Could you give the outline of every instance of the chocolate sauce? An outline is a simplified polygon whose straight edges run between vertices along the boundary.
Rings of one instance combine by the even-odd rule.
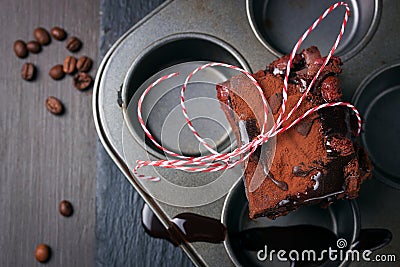
[[[216,219],[192,213],[181,213],[174,217],[171,222],[170,227],[166,229],[146,203],[142,210],[142,224],[145,230],[150,236],[167,240],[177,246],[183,242],[200,242],[219,243],[225,241],[226,230],[225,226],[220,221]]]
[[[357,157],[357,155],[353,154],[346,156],[342,156],[333,151],[327,143],[326,146],[329,159],[328,163],[326,163],[320,180],[322,183],[317,191],[322,190],[327,196],[330,195],[336,191],[341,191],[336,194],[346,192],[346,183],[344,170],[347,165],[352,159]],[[340,107],[329,107],[331,108],[322,109],[318,111],[321,121],[323,134],[326,136],[326,140],[330,140],[331,137],[339,135],[350,139],[352,134],[352,129],[349,128],[349,112],[346,108]],[[343,188],[343,191],[339,190]],[[321,195],[318,192],[317,195]],[[310,197],[314,197],[311,194]]]
[[[226,232],[226,228],[219,220],[212,218],[192,213],[181,213],[173,218],[172,222],[176,225],[183,234],[184,238],[187,242],[200,242],[219,243],[225,241]]]
[[[320,179],[322,175],[322,172],[318,171],[316,174],[311,177],[311,178],[315,183],[313,187],[313,189],[314,191],[318,189],[320,185]]]
[[[270,172],[268,172],[267,177],[280,189],[284,191],[287,191],[288,189],[288,184],[284,181],[274,179],[274,175]]]
[[[360,251],[367,250],[371,250],[371,251],[379,249],[385,246],[391,242],[392,238],[392,234],[389,230],[385,229],[361,229],[358,239],[355,243],[357,245],[353,248]]]
[[[316,168],[315,167],[311,167],[311,168],[307,170],[303,170],[302,167],[303,166],[294,166],[292,170],[293,175],[297,176],[298,177],[307,177],[310,173],[312,171]]]
[[[164,239],[170,242],[176,246],[177,246],[181,243],[181,237],[176,235],[172,236],[170,231],[165,228],[165,227],[149,207],[146,203],[142,209],[142,225],[146,233],[150,235],[152,237]]]
[[[263,167],[264,172],[269,179],[280,189],[284,191],[287,191],[288,189],[288,185],[285,181],[277,180],[274,177],[273,173],[268,170],[267,166],[264,165],[264,169]],[[267,161],[262,161],[265,162]]]

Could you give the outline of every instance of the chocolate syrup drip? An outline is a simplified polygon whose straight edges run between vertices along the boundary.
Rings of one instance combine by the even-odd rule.
[[[353,248],[361,251],[365,250],[369,250],[373,251],[381,248],[385,246],[391,242],[392,238],[392,234],[389,230],[385,229],[361,229],[358,239],[355,243],[357,245]]]
[[[164,239],[172,243],[176,246],[185,241],[188,242],[200,242],[219,243],[225,241],[226,230],[225,226],[218,220],[208,217],[192,213],[183,213],[179,214],[172,219],[170,229],[166,229],[156,216],[151,210],[147,204],[145,204],[142,210],[142,224],[146,232],[152,237]]]
[[[164,239],[170,242],[176,246],[177,246],[182,243],[181,241],[181,237],[176,235],[171,235],[171,231],[167,230],[157,217],[149,207],[146,203],[143,207],[142,212],[142,225],[146,233],[148,234],[152,237]]]
[[[200,242],[219,243],[225,241],[226,232],[226,228],[219,220],[212,218],[192,213],[181,213],[173,218],[172,222],[175,224],[184,235],[184,239],[188,242]]]
[[[287,191],[288,189],[288,184],[284,181],[274,179],[274,175],[269,171],[267,174],[267,177],[280,189],[284,191]],[[264,169],[265,171],[265,168]]]
[[[340,135],[344,137],[351,138],[352,132],[350,121],[350,115],[348,110],[344,107],[329,107],[331,108],[322,109],[318,111],[321,119],[322,125],[322,129],[326,137],[333,135]]]
[[[340,156],[327,145],[326,146],[328,152],[329,162],[325,164],[320,181],[323,182],[315,192],[320,196],[320,190],[327,196],[335,197],[335,192],[338,194],[342,193],[346,190],[346,186],[344,174],[344,167],[354,158],[358,156],[355,153],[347,156]],[[321,120],[323,133],[328,141],[333,136],[342,136],[350,139],[352,132],[349,122],[350,117],[346,108],[338,107],[332,107],[330,108],[322,109],[318,111]],[[325,195],[321,195],[318,199],[323,199]],[[312,193],[309,197],[313,197]],[[336,190],[341,188],[343,190]]]
[[[293,175],[297,176],[298,177],[307,177],[310,173],[312,171],[317,168],[314,167],[311,167],[311,168],[307,170],[303,170],[302,167],[303,166],[294,166],[292,170]]]

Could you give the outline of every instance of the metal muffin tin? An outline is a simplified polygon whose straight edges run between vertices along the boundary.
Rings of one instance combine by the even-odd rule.
[[[131,88],[137,88],[151,76],[164,68],[189,61],[226,61],[240,65],[253,71],[265,68],[265,65],[275,59],[276,55],[266,48],[255,35],[247,17],[248,3],[238,0],[207,1],[191,0],[175,0],[166,2],[132,28],[116,42],[105,57],[99,68],[94,88],[93,107],[96,128],[101,141],[109,154],[133,186],[150,206],[166,227],[170,226],[170,218],[182,212],[188,211],[220,219],[226,196],[222,196],[211,203],[204,205],[169,205],[150,195],[145,183],[134,178],[129,171],[137,159],[156,158],[158,152],[153,149],[152,153],[147,153],[144,148],[131,133],[131,129],[124,124],[123,114],[118,102],[122,98],[126,105],[135,92]],[[360,46],[342,50],[343,56],[347,58],[341,78],[345,98],[350,99],[363,80],[368,79],[368,75],[386,63],[400,58],[398,47],[400,43],[400,36],[393,25],[400,25],[400,18],[396,12],[396,1],[370,1],[362,1],[381,8],[374,12],[376,23],[360,21],[355,29],[368,28],[364,43]],[[374,178],[362,185],[359,200],[361,227],[377,227],[390,229],[394,237],[390,245],[377,252],[391,254],[400,252],[400,214],[395,212],[400,206],[397,200],[398,190]],[[234,265],[223,244],[212,244],[199,242],[187,244],[181,246],[196,265],[221,266],[230,266]],[[185,52],[175,44],[192,39],[205,39],[207,49],[204,49],[204,44],[185,46],[190,50]],[[320,15],[321,10],[313,10],[314,4],[303,10],[314,18]],[[168,53],[156,54],[155,50],[169,48]],[[285,4],[282,8],[291,9],[290,5]],[[125,86],[124,95],[118,92]],[[172,192],[170,198],[179,197]],[[351,266],[364,266],[361,262]],[[188,53],[186,58],[181,54]],[[361,2],[351,1],[351,4]],[[180,174],[183,180],[185,175]]]

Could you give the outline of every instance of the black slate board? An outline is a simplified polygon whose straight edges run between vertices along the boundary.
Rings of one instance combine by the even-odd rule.
[[[141,225],[141,212],[144,202],[128,182],[110,158],[98,140],[97,147],[96,220],[96,245],[95,266],[194,266],[182,250],[163,240],[154,239],[146,235]],[[137,22],[163,2],[165,0],[137,0],[133,1],[125,0],[114,1],[110,0],[100,0],[100,27],[99,62],[117,39]]]

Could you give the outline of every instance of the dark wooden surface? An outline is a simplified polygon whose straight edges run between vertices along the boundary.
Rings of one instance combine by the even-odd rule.
[[[133,189],[103,149],[102,145],[98,142],[98,160],[97,187],[96,200],[97,204],[96,213],[96,253],[95,262],[97,266],[194,266],[182,250],[163,240],[153,239],[146,235],[141,225],[141,209],[144,202]],[[165,0],[139,0],[135,1],[123,0],[119,1],[107,0],[101,0],[100,9],[100,58],[102,58],[114,42],[127,30],[152,10]]]
[[[95,60],[95,65],[91,73],[94,77],[97,63],[99,27],[99,1],[65,0],[61,1],[47,0],[0,0],[0,13],[1,36],[0,47],[0,182],[0,266],[41,266],[34,258],[36,245],[46,242],[52,249],[52,258],[45,266],[92,266],[95,252],[95,214],[96,138],[91,107],[91,89],[86,92],[80,92],[72,87],[72,79],[69,75],[60,81],[51,80],[47,73],[52,66],[63,62],[64,57],[70,54],[65,48],[65,43],[54,40],[37,55],[30,54],[27,59],[18,59],[13,52],[13,42],[20,38],[27,41],[33,39],[33,28],[42,26],[48,29],[56,25],[64,27],[70,35],[75,35],[82,39],[84,46],[76,55],[86,54]],[[62,100],[66,108],[66,113],[59,117],[50,114],[45,108],[45,100],[50,94]],[[39,71],[37,79],[31,83],[21,79],[20,72],[24,62],[31,62],[37,65]],[[58,212],[58,204],[63,198],[71,201],[75,209],[73,216],[69,218],[62,217]]]
[[[191,262],[181,250],[164,241],[152,239],[145,234],[140,223],[140,213],[143,202],[115,166],[96,139],[91,108],[91,90],[82,93],[72,87],[72,78],[68,76],[60,81],[54,81],[47,74],[51,67],[62,62],[65,56],[70,54],[65,48],[65,42],[54,41],[39,54],[31,54],[25,59],[18,59],[12,51],[13,43],[16,39],[33,40],[33,29],[39,25],[48,29],[56,25],[64,27],[70,35],[77,35],[85,44],[77,56],[86,54],[95,60],[95,65],[91,73],[94,78],[98,58],[102,58],[114,41],[135,23],[160,4],[163,0],[145,1],[117,1],[107,0],[97,1],[1,0],[0,5],[0,20],[2,27],[0,78],[1,89],[0,106],[0,208],[2,212],[0,219],[0,266],[41,266],[34,258],[35,248],[40,243],[47,243],[52,248],[52,256],[46,266],[152,266],[191,266]],[[67,112],[62,116],[58,117],[48,113],[44,106],[45,100],[50,95],[57,96],[64,104]],[[20,78],[20,70],[24,62],[32,62],[39,68],[36,81],[26,82]],[[58,203],[63,199],[71,200],[75,210],[71,218],[62,217],[58,212]],[[97,210],[95,203],[97,187]]]

